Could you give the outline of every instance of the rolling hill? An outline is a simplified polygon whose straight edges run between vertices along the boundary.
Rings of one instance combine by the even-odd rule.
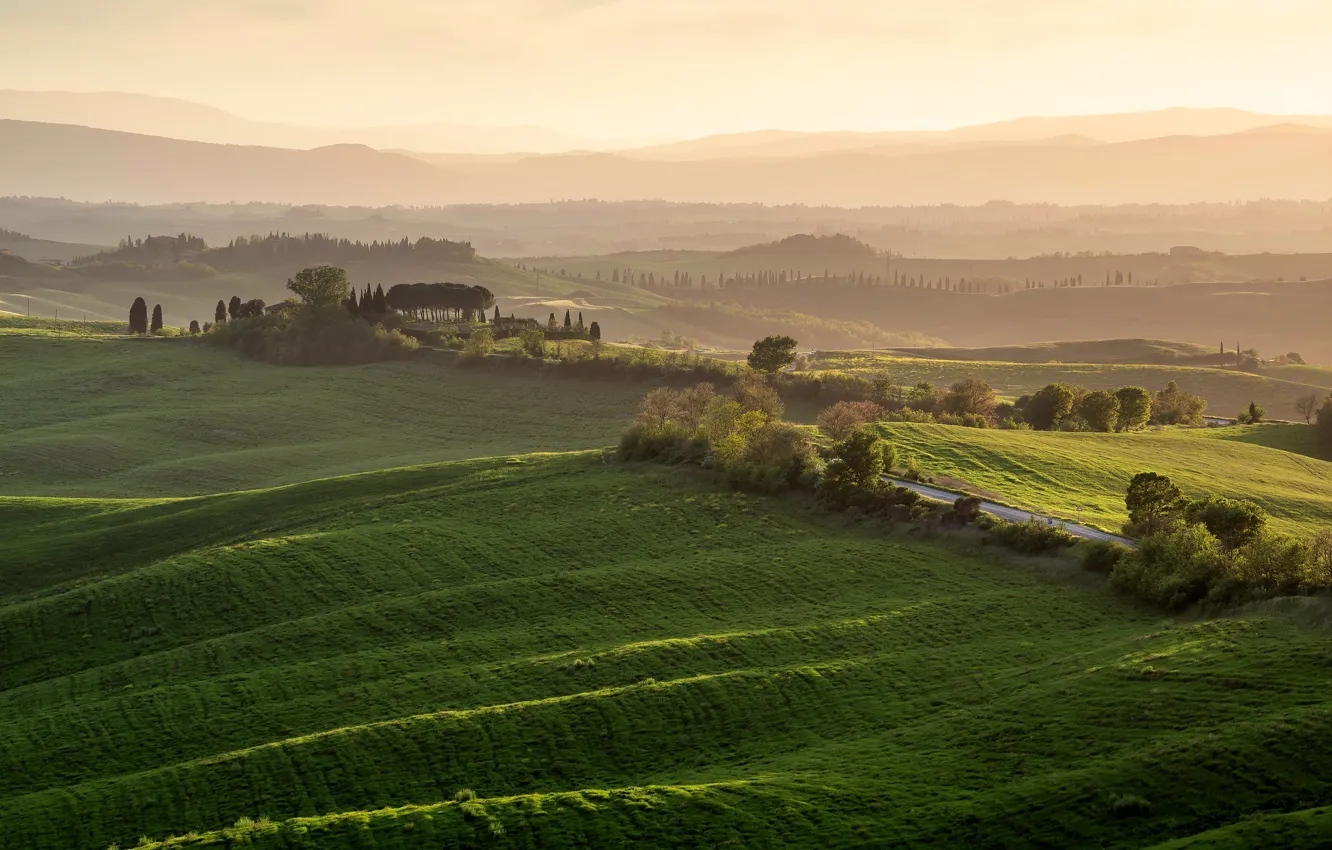
[[[34,850],[149,845],[175,834],[170,846],[441,846],[608,844],[807,846],[904,842],[1145,846],[1240,821],[1247,813],[1326,804],[1326,722],[1320,658],[1328,638],[1276,612],[1233,620],[1164,622],[1061,570],[1039,569],[981,549],[838,528],[778,502],[725,492],[685,474],[618,469],[577,453],[434,465],[184,501],[0,500],[0,628],[7,650],[0,672],[0,743],[8,769],[0,783],[0,814],[8,842]]]

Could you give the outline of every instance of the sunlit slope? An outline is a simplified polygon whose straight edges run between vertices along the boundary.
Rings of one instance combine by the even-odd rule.
[[[197,832],[171,846],[341,847],[540,846],[878,846],[932,842],[946,846],[1143,846],[1225,825],[1252,811],[1332,803],[1326,635],[1277,616],[1174,624],[1112,597],[1073,569],[1038,570],[963,542],[925,542],[850,529],[787,503],[728,492],[684,472],[622,468],[591,453],[417,467],[239,494],[164,502],[0,500],[0,817],[7,847],[98,848]]]
[[[590,448],[611,444],[634,411],[643,389],[627,384],[543,379],[514,371],[499,374],[458,368],[438,360],[331,368],[277,367],[238,359],[231,352],[184,340],[124,340],[7,333],[0,331],[0,495],[178,496],[265,486],[399,465],[530,451]]]
[[[1285,366],[1261,373],[1201,367],[1102,363],[1066,363],[977,361],[899,357],[868,352],[839,352],[826,354],[814,362],[813,368],[822,371],[863,375],[885,375],[898,384],[910,385],[924,381],[943,387],[967,378],[983,379],[1003,395],[1014,397],[1035,391],[1050,383],[1068,383],[1094,390],[1133,385],[1156,391],[1172,380],[1183,390],[1203,396],[1208,402],[1207,415],[1233,418],[1253,401],[1265,407],[1269,418],[1291,420],[1299,418],[1295,405],[1297,399],[1310,393],[1325,397],[1332,386],[1332,373],[1312,368],[1290,373]]]
[[[1332,525],[1332,462],[1287,450],[1311,445],[1311,429],[1303,425],[1234,426],[1225,428],[1167,429],[1118,434],[983,430],[947,426],[895,423],[881,426],[885,435],[897,446],[900,461],[911,456],[930,474],[963,481],[1011,505],[1088,522],[1115,531],[1128,519],[1123,499],[1129,479],[1138,472],[1153,471],[1170,476],[1192,499],[1214,495],[1253,499],[1272,515],[1272,525],[1280,530],[1307,535]]]

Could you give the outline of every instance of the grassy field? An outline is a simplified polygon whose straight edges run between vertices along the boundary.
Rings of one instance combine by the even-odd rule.
[[[926,359],[865,352],[826,352],[811,364],[815,370],[851,374],[887,374],[896,383],[910,385],[923,380],[944,387],[964,378],[978,378],[990,384],[1001,395],[1012,398],[1034,391],[1049,383],[1069,383],[1095,390],[1135,385],[1155,391],[1174,379],[1183,390],[1203,396],[1208,402],[1207,415],[1233,417],[1255,400],[1264,407],[1269,418],[1292,420],[1298,418],[1295,399],[1312,392],[1322,397],[1332,389],[1332,369],[1324,373],[1309,369],[1298,372],[1282,371],[1293,367],[1277,367],[1270,373],[1257,374],[1223,369],[1156,365],[1128,365],[1104,363],[1028,363]]]
[[[1165,363],[1181,358],[1214,357],[1219,353],[1217,348],[1164,340],[1118,339],[1054,342],[984,348],[898,348],[896,353],[936,360],[989,361],[1020,363],[1109,363],[1142,364]]]
[[[129,339],[105,335],[124,325],[79,325],[80,337],[54,326],[7,330],[0,323],[0,491],[0,495],[179,496],[275,485],[383,467],[520,452],[583,449],[613,444],[644,391],[636,384],[544,379],[532,374],[478,372],[436,360],[331,368],[276,367],[239,359],[230,352],[187,340]]]
[[[1151,430],[1128,434],[1104,434],[990,430],[898,423],[879,426],[898,448],[899,459],[913,456],[926,472],[964,482],[1011,505],[1117,530],[1127,518],[1122,498],[1130,478],[1138,472],[1153,471],[1170,476],[1192,498],[1214,495],[1251,498],[1271,513],[1273,527],[1306,535],[1332,524],[1332,462],[1313,457],[1312,430],[1304,425],[1239,426],[1216,428]]]
[[[188,835],[170,846],[341,847],[624,846],[1146,846],[1236,824],[1255,812],[1284,813],[1332,803],[1326,632],[1304,625],[1321,601],[1296,616],[1273,609],[1234,619],[1174,622],[1115,598],[1074,567],[1020,562],[962,540],[924,541],[841,527],[789,503],[731,493],[689,472],[609,466],[590,453],[460,462],[324,480],[281,489],[169,501],[0,500],[0,800],[5,847],[101,849]]]

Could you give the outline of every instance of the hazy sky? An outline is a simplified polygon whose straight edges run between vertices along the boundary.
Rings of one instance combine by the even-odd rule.
[[[1233,106],[1278,113],[1332,113],[1332,0],[373,0],[0,0],[0,88],[134,91],[203,101],[250,118],[341,125],[415,123],[534,124],[594,137],[684,136],[770,127],[797,129],[905,129],[940,128],[1032,114],[1094,113],[1174,106]]]

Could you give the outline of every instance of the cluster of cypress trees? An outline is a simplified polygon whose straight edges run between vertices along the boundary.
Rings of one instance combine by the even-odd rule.
[[[132,304],[129,313],[129,333],[144,334],[151,332],[155,333],[163,328],[163,317],[161,305],[155,305],[152,311],[150,323],[146,301],[141,297],[137,297]]]

